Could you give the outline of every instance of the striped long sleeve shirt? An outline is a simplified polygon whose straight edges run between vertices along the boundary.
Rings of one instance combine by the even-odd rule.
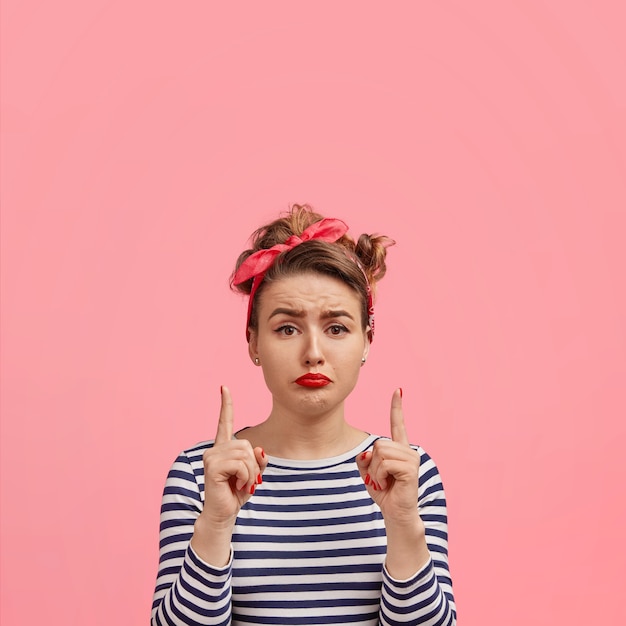
[[[418,510],[426,528],[426,538],[431,557],[427,564],[408,580],[394,580],[385,569],[386,537],[382,512],[368,495],[356,465],[355,457],[372,446],[377,437],[372,435],[356,449],[331,459],[290,461],[270,456],[261,484],[241,509],[234,528],[230,562],[220,569],[203,562],[189,546],[194,523],[202,510],[204,498],[203,452],[214,443],[207,441],[181,453],[168,473],[162,501],[160,528],[160,558],[152,611],[152,626],[344,625],[362,626],[393,625],[455,626],[456,613],[448,564],[446,500],[436,464],[422,448],[414,447],[420,455]]]

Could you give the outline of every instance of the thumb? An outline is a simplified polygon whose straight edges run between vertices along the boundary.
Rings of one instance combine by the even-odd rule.
[[[364,478],[368,471],[372,458],[372,452],[368,450],[360,453],[356,456],[356,463],[362,478]]]
[[[254,452],[255,458],[259,467],[261,474],[265,471],[269,460],[267,455],[261,447],[255,447]]]

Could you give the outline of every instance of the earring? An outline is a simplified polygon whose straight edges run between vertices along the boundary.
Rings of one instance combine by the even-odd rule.
[[[255,357],[254,360],[255,365],[260,365],[260,361],[258,357]]]
[[[364,356],[361,360],[361,366],[363,366],[365,364],[366,360],[366,359]]]

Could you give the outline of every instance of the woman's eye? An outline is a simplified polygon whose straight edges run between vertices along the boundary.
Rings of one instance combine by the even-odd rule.
[[[332,335],[340,335],[347,331],[347,329],[344,325],[336,324],[329,327],[329,330]]]
[[[296,328],[290,325],[284,325],[275,330],[278,333],[287,336],[291,336],[295,334],[296,330]]]

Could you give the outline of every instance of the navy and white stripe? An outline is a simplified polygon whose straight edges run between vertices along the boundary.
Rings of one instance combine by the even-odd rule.
[[[159,569],[152,611],[152,626],[225,625],[376,625],[419,624],[429,626],[451,626],[457,622],[448,565],[446,501],[436,465],[423,449],[416,447],[421,457],[419,488],[419,511],[425,525],[431,560],[413,577],[405,582],[392,579],[385,570],[386,536],[382,513],[366,492],[354,459],[378,438],[372,435],[356,449],[330,460],[294,461],[270,457],[262,483],[239,513],[233,534],[231,562],[224,568],[215,568],[203,562],[189,546],[194,523],[202,509],[204,497],[203,453],[213,442],[205,442],[182,453],[173,464],[166,482],[161,512]]]

